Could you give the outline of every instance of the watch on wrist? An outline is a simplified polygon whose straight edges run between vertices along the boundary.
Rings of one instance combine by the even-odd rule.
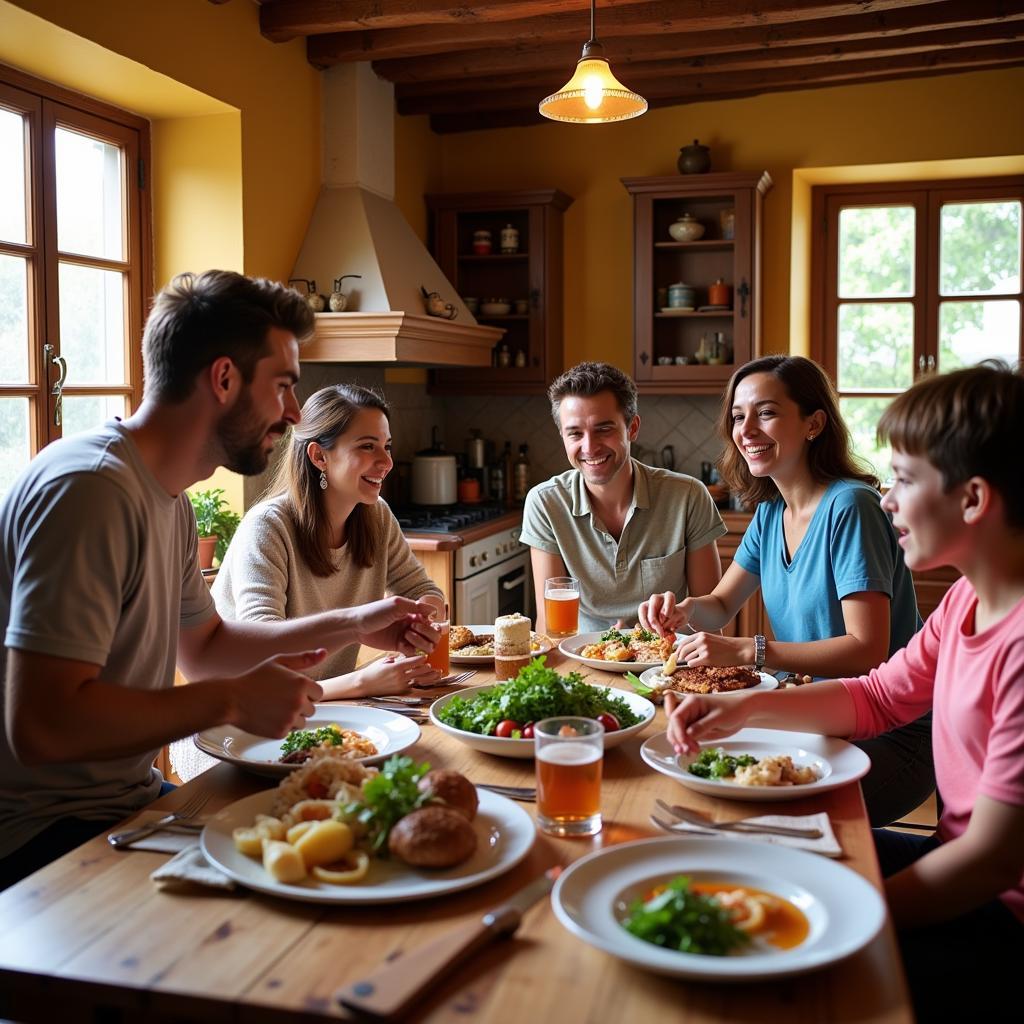
[[[764,635],[758,634],[754,636],[754,668],[758,670],[762,669],[765,663],[766,653],[766,639]]]

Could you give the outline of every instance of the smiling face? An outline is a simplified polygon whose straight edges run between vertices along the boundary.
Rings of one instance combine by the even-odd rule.
[[[963,485],[958,485],[946,492],[941,472],[924,457],[911,455],[894,448],[892,463],[895,482],[882,500],[882,508],[891,514],[908,569],[919,571],[950,564],[956,559],[964,536]]]
[[[752,477],[770,477],[775,480],[789,480],[805,471],[807,466],[807,447],[822,430],[825,420],[824,413],[819,410],[805,417],[796,402],[790,398],[782,381],[772,373],[754,373],[742,379],[736,387],[732,405],[732,440],[743,457]]]
[[[374,504],[379,497],[383,481],[394,466],[391,454],[391,435],[387,417],[380,409],[364,408],[355,412],[346,430],[338,436],[330,449],[324,449],[314,442],[310,442],[306,452],[315,465],[326,473],[329,494],[345,504]]]
[[[592,396],[566,396],[559,405],[560,432],[570,464],[580,471],[588,485],[604,486],[612,482],[629,464],[630,442],[636,438],[640,423],[638,415],[628,425],[612,391],[604,391]]]
[[[267,354],[256,362],[252,381],[244,385],[236,401],[224,414],[216,427],[217,439],[222,453],[221,462],[226,468],[244,475],[258,474],[266,468],[274,445],[292,424],[299,422],[301,415],[294,388],[299,378],[298,344],[292,332],[277,327],[269,329],[267,336]]]

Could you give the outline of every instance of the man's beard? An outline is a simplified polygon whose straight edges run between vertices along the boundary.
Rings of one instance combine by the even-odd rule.
[[[234,472],[248,476],[258,475],[266,469],[272,452],[264,448],[264,441],[270,430],[283,434],[289,426],[283,421],[264,428],[254,426],[254,405],[247,389],[233,407],[222,419],[217,426],[217,437],[222,453],[222,465]]]

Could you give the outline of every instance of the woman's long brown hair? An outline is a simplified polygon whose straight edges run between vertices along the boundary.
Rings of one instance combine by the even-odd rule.
[[[771,355],[749,362],[734,372],[725,393],[718,426],[725,447],[718,464],[722,479],[743,504],[751,508],[763,501],[773,500],[779,496],[779,489],[770,477],[756,478],[750,473],[746,461],[732,439],[733,417],[732,409],[738,384],[747,377],[759,373],[770,373],[781,381],[788,395],[797,405],[804,418],[819,410],[825,413],[825,423],[820,434],[809,445],[807,456],[809,470],[815,482],[824,483],[839,479],[854,479],[879,489],[879,480],[852,451],[850,433],[841,416],[836,391],[824,370],[812,360],[799,356]]]
[[[356,413],[363,409],[377,409],[390,419],[390,410],[382,394],[359,385],[339,384],[324,388],[311,395],[302,408],[300,423],[292,428],[289,449],[278,468],[269,493],[286,494],[295,526],[299,551],[315,576],[330,577],[335,571],[331,542],[335,533],[326,513],[325,491],[320,487],[320,472],[307,455],[306,447],[312,440],[328,451],[347,429]],[[353,562],[363,568],[373,567],[375,554],[383,540],[378,519],[370,506],[358,503],[346,521],[345,534]]]

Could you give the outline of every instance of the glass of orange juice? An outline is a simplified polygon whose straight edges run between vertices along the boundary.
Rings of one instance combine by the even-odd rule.
[[[566,837],[594,835],[602,829],[602,821],[600,807],[604,730],[600,722],[588,718],[562,716],[538,721],[534,726],[537,791],[537,823],[541,830],[552,835]]]
[[[544,594],[546,629],[548,634],[558,637],[568,637],[578,633],[580,595],[578,579],[570,577],[553,577],[545,580]]]
[[[440,673],[442,678],[446,677],[450,674],[449,645],[450,619],[439,620],[431,620],[430,626],[438,635],[437,643],[433,650],[427,654],[426,660],[428,664]]]

